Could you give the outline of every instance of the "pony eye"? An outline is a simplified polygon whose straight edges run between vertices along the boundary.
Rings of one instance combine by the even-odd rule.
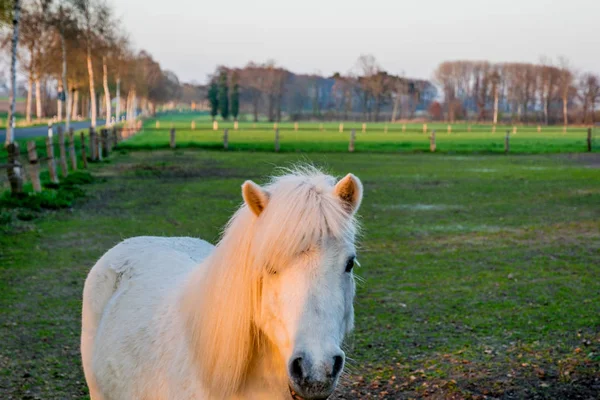
[[[351,272],[355,264],[355,257],[353,256],[348,259],[345,269],[345,272],[349,273],[350,272]]]

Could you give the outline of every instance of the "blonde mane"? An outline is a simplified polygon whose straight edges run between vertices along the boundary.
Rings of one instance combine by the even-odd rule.
[[[227,224],[221,239],[213,252],[188,282],[181,299],[181,303],[189,349],[201,379],[211,398],[225,398],[236,393],[244,383],[252,360],[262,349],[262,336],[255,326],[254,319],[260,310],[261,292],[261,278],[264,273],[283,268],[294,258],[314,245],[318,245],[325,237],[353,240],[358,228],[354,215],[345,208],[343,202],[333,193],[336,180],[313,167],[304,167],[286,171],[285,175],[274,177],[264,188],[268,194],[268,203],[263,213],[257,218],[245,203],[241,206]]]

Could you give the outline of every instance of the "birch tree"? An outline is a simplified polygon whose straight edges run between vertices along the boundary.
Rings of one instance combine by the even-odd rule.
[[[97,33],[96,29],[102,21],[106,5],[99,0],[71,0],[79,14],[81,24],[86,48],[86,58],[88,77],[88,82],[90,97],[91,121],[90,123],[91,127],[96,127],[97,110],[92,53],[94,40]]]
[[[14,140],[15,112],[16,100],[16,75],[17,53],[19,34],[19,26],[21,6],[21,0],[12,0],[12,2],[8,1],[4,2],[1,16],[3,24],[10,21],[12,22],[11,60],[10,67],[10,83],[11,81],[9,100],[10,105],[9,108],[6,132],[6,145],[12,144]]]
[[[570,68],[568,59],[564,57],[559,58],[560,73],[559,77],[560,93],[562,102],[563,114],[563,121],[565,128],[568,124],[568,109],[569,95],[571,91],[574,78],[573,79],[573,74]]]

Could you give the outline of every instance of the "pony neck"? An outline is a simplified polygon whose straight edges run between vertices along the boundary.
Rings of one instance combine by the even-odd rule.
[[[262,341],[254,323],[255,315],[260,306],[260,273],[254,266],[249,252],[254,222],[253,214],[243,206],[233,217],[227,227],[224,235],[213,252],[191,276],[183,289],[180,304],[190,357],[198,372],[203,387],[209,394],[209,398],[228,398],[237,394],[247,383],[251,365],[260,359],[260,347]]]

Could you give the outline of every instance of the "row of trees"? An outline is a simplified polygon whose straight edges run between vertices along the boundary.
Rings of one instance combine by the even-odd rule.
[[[218,76],[218,81],[214,79],[211,81],[208,91],[208,99],[210,107],[210,111],[213,121],[219,113],[223,119],[227,120],[231,114],[234,120],[238,120],[239,110],[239,88],[238,77],[236,73],[232,73],[230,78],[227,69],[221,69]],[[229,92],[230,85],[232,88],[231,96]]]
[[[375,121],[402,118],[412,118],[418,109],[424,110],[437,94],[436,89],[430,82],[391,74],[384,70],[372,55],[364,55],[359,58],[351,71],[344,75],[336,73],[329,77],[316,75],[296,74],[276,65],[274,61],[263,63],[250,62],[244,68],[228,68],[221,65],[211,79],[208,97],[213,116],[217,115],[218,108],[223,116],[223,110],[217,105],[225,99],[217,93],[223,93],[224,87],[232,87],[236,94],[234,97],[243,110],[252,114],[256,121],[261,113],[266,115],[270,121],[280,121],[285,111],[293,120],[304,118],[333,119],[358,119]]]
[[[434,74],[435,80],[442,89],[444,97],[443,110],[447,120],[452,121],[457,119],[468,118],[473,114],[478,121],[498,122],[500,112],[513,122],[562,123],[566,125],[573,122],[594,123],[595,107],[600,101],[600,76],[592,73],[577,74],[570,66],[568,60],[560,58],[556,64],[544,57],[538,64],[522,63],[491,63],[487,61],[448,61],[440,64]],[[431,108],[431,113],[440,107],[434,104]]]
[[[92,126],[96,126],[98,112],[102,111],[107,124],[124,114],[132,119],[137,109],[152,111],[157,104],[179,97],[181,86],[175,74],[162,69],[149,53],[132,49],[126,32],[110,7],[104,0],[0,0],[3,25],[2,48],[15,57],[15,62],[11,63],[15,70],[11,75],[12,87],[16,89],[16,70],[27,80],[25,116],[31,122],[34,97],[36,118],[41,118],[50,113],[56,115],[59,121],[65,120],[67,127],[71,119],[84,115],[90,117]],[[51,106],[50,99],[57,99],[56,108]],[[13,121],[14,104],[8,119]],[[7,142],[12,140],[12,135],[8,134]]]

